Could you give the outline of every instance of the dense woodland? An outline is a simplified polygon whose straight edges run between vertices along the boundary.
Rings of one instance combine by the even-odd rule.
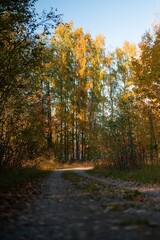
[[[32,160],[48,151],[53,152],[56,158],[63,162],[67,162],[103,159],[108,164],[123,169],[133,169],[141,167],[143,164],[158,163],[160,155],[160,54],[160,25],[156,25],[151,31],[145,32],[138,46],[126,41],[122,48],[118,48],[111,52],[108,51],[104,37],[99,34],[94,40],[89,33],[85,33],[82,28],[75,29],[72,22],[63,24],[61,15],[52,9],[49,13],[43,12],[42,17],[35,13],[35,0],[15,1],[2,0],[0,4],[0,41],[1,49],[0,60],[1,64],[0,75],[0,165],[9,167],[20,166],[23,160]]]

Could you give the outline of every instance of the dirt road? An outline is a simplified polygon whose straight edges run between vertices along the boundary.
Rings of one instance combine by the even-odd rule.
[[[56,170],[47,178],[44,184],[42,194],[37,197],[31,204],[25,205],[16,209],[16,214],[8,217],[2,217],[0,221],[0,240],[31,240],[87,240],[139,240],[160,240],[160,205],[159,201],[154,201],[154,196],[148,197],[148,192],[143,191],[143,194],[134,198],[126,197],[130,195],[121,189],[126,185],[121,185],[113,181],[106,182],[102,189],[101,193],[94,196],[89,193],[76,188],[70,181],[67,181],[62,178],[63,171],[72,171],[84,176],[84,182],[86,177],[93,178],[85,173],[85,169],[80,169]],[[99,178],[98,180],[104,182],[104,179]],[[132,187],[127,185],[128,188]]]

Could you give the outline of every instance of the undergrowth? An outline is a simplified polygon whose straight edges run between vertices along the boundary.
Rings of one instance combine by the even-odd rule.
[[[12,171],[8,171],[10,170],[4,168],[0,170],[0,189],[6,189],[6,190],[11,188],[17,185],[21,185],[34,180],[38,178],[47,176],[51,171],[49,170],[42,170],[35,167],[30,168],[18,169]]]
[[[12,168],[2,167],[0,169],[0,189],[4,190],[8,190],[12,188],[13,187],[21,185],[46,176],[50,173],[51,173],[53,169],[55,169],[54,165],[49,163],[49,161],[48,160],[44,160],[37,163],[38,162],[27,162],[21,167]]]

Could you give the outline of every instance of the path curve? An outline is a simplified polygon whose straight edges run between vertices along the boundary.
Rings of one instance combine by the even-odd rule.
[[[70,170],[76,172],[76,173],[81,175],[85,177],[91,178],[103,183],[115,186],[119,188],[121,188],[133,190],[137,190],[148,195],[150,197],[156,201],[160,201],[160,186],[159,186],[155,184],[147,184],[139,183],[132,181],[127,181],[119,180],[111,178],[108,177],[108,178],[101,177],[94,175],[89,174],[84,171],[89,170],[94,168],[91,167],[87,167],[89,168],[83,168],[85,169],[80,168],[76,168],[71,170],[72,169],[67,169],[68,171]]]

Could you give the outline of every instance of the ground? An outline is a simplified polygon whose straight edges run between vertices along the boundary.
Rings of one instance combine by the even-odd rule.
[[[119,240],[150,240],[148,239],[156,240],[160,239],[160,189],[154,186],[138,185],[134,183],[124,182],[111,179],[105,179],[87,174],[85,169],[78,168],[76,169],[60,169],[55,171],[46,178],[43,185],[41,194],[37,195],[31,202],[25,198],[18,206],[11,201],[9,203],[12,210],[1,214],[0,223],[0,240],[9,240],[13,239],[20,240],[32,239],[37,240],[48,240],[52,239],[57,240],[61,240],[65,239],[72,240],[108,240],[112,239]],[[74,172],[81,176],[77,185],[72,181],[68,180],[64,173]],[[86,183],[91,186],[95,185],[94,191],[90,191],[90,189]]]

